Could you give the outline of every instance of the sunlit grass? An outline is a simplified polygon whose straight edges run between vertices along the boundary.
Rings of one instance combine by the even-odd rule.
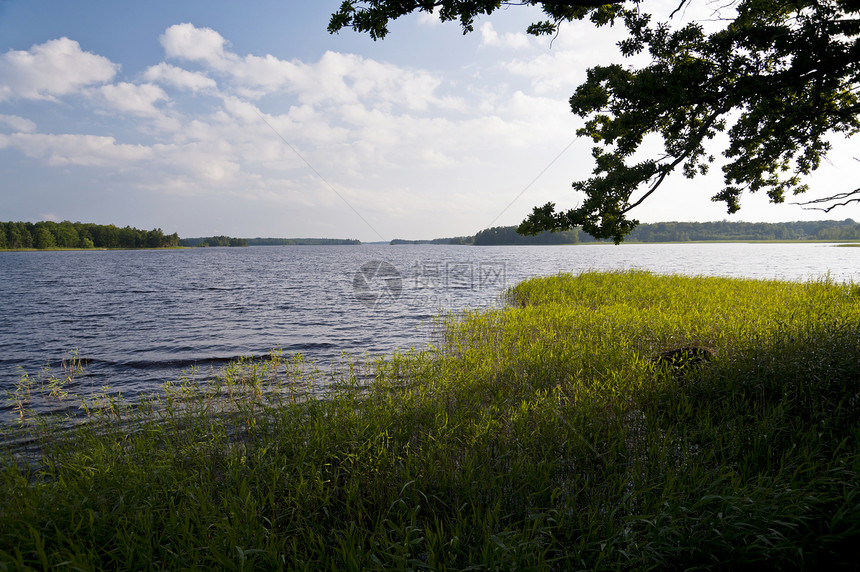
[[[853,565],[853,544],[860,531],[860,450],[860,287],[821,280],[808,283],[672,277],[630,271],[533,279],[510,290],[510,307],[441,318],[439,347],[322,368],[275,353],[268,360],[234,362],[211,380],[191,374],[152,398],[132,404],[108,394],[79,397],[23,378],[5,437],[0,487],[0,567],[275,569],[620,569],[743,568],[766,562],[767,568],[802,569]],[[86,422],[73,425],[34,412],[41,398],[85,403]],[[682,347],[707,347],[714,358],[696,367],[674,368],[653,359],[662,351]]]

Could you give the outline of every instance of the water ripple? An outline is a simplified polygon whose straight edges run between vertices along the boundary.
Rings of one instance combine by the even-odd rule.
[[[156,390],[189,368],[214,369],[240,356],[266,356],[276,347],[287,354],[299,353],[326,365],[344,353],[360,356],[422,346],[430,340],[432,320],[442,311],[498,306],[504,288],[528,277],[594,269],[646,269],[663,273],[702,274],[802,280],[829,273],[834,280],[860,280],[860,250],[820,244],[677,244],[673,245],[595,245],[560,247],[363,246],[218,248],[164,251],[121,251],[0,253],[0,292],[4,293],[0,310],[0,392],[11,389],[23,371],[36,376],[42,368],[61,369],[61,359],[75,349],[89,360],[86,383],[95,388],[108,385],[128,395]],[[401,290],[386,290],[384,282],[369,284],[359,272],[367,262],[386,261],[399,273]]]

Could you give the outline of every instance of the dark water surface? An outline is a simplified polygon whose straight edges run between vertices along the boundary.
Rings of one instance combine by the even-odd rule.
[[[432,318],[443,311],[499,305],[504,288],[531,276],[599,269],[646,269],[658,272],[804,280],[829,274],[833,280],[860,282],[860,248],[838,248],[828,244],[677,244],[669,245],[604,245],[525,247],[400,246],[336,246],[221,248],[151,251],[0,252],[0,398],[25,372],[34,377],[46,364],[56,369],[72,349],[89,362],[79,382],[97,389],[107,386],[128,396],[155,390],[195,366],[204,371],[240,356],[264,356],[277,347],[287,356],[299,352],[321,365],[340,359],[342,353],[361,356],[424,346],[430,338]]]

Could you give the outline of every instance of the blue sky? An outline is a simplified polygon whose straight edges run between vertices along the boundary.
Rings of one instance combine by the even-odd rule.
[[[566,26],[554,41],[528,37],[522,32],[540,13],[527,8],[511,8],[477,22],[474,33],[464,36],[456,23],[440,24],[432,15],[414,15],[396,22],[384,42],[348,31],[332,36],[324,28],[340,1],[301,2],[289,0],[240,3],[206,0],[128,2],[37,0],[0,0],[0,220],[67,220],[161,229],[188,237],[206,235],[357,238],[364,241],[468,235],[488,226],[518,224],[534,206],[552,200],[565,209],[582,200],[570,190],[571,181],[588,177],[592,168],[589,142],[573,136],[581,122],[569,112],[567,100],[590,66],[617,60],[618,31],[578,24]],[[745,197],[740,214],[729,217],[710,197],[722,187],[718,168],[712,175],[689,181],[679,175],[634,213],[643,223],[670,220],[737,220],[770,221],[860,217],[856,206],[826,216],[791,205],[769,205],[764,197]],[[829,162],[811,180],[811,198],[856,187],[858,167],[850,142],[838,141]],[[651,2],[654,13],[665,18],[677,2]]]

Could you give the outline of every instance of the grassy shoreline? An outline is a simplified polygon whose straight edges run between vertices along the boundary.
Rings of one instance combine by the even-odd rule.
[[[406,352],[361,364],[346,362],[327,372],[273,355],[268,361],[231,363],[213,382],[185,379],[135,407],[104,396],[88,396],[89,422],[56,433],[51,421],[31,414],[38,399],[69,399],[61,375],[52,387],[33,387],[17,396],[23,422],[4,429],[0,473],[0,565],[16,569],[67,566],[85,569],[390,569],[654,569],[767,567],[783,569],[852,568],[860,514],[860,286],[826,281],[804,283],[654,275],[642,272],[591,273],[529,280],[510,289],[510,308],[458,314],[440,320],[441,343],[435,352]],[[659,352],[681,347],[707,347],[715,357],[702,365],[678,368],[654,361]],[[34,465],[7,454],[26,433],[40,449],[42,463]],[[326,384],[325,399],[307,399],[311,383]]]

